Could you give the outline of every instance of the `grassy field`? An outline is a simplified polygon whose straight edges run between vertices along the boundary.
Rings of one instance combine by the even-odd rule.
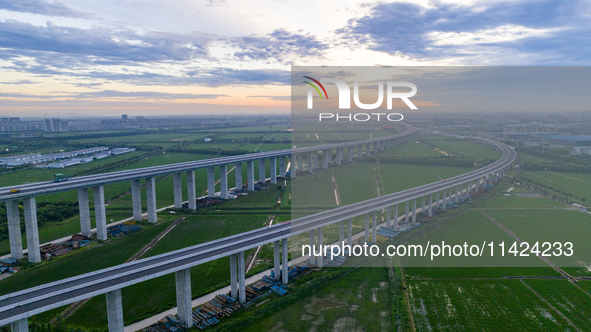
[[[462,156],[471,157],[478,161],[485,159],[497,159],[501,157],[501,152],[483,144],[471,141],[457,140],[429,140],[428,143],[438,147],[442,150],[449,154],[454,155],[458,155]]]
[[[512,207],[527,208],[543,208],[541,207],[549,208],[553,207],[562,208],[566,207],[566,204],[552,200],[548,198],[542,197],[519,197],[515,195],[509,194],[509,196],[505,196],[505,193],[500,193],[490,200],[484,203],[480,206],[487,208],[493,207],[500,208],[508,208]]]
[[[421,156],[434,157],[438,157],[442,155],[441,153],[436,151],[432,148],[425,145],[420,141],[411,140],[411,141],[406,142],[393,149],[387,150],[381,155],[393,155],[403,157],[416,157]]]
[[[572,195],[584,198],[588,201],[591,201],[591,191],[588,189],[591,184],[591,174],[583,173],[552,172],[537,171],[521,171],[520,176],[531,179],[532,181],[542,183],[555,189],[558,189],[564,192],[574,194]]]
[[[569,324],[518,280],[496,280],[492,281],[474,280],[431,280],[427,281],[407,281],[411,310],[418,331],[472,331],[476,330],[489,331],[496,331],[505,330],[509,326],[511,330],[532,331],[565,330]]]

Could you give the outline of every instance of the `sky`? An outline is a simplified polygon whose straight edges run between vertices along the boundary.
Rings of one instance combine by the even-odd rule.
[[[591,46],[591,1],[399,1],[237,0],[65,0],[55,1],[33,0],[0,0],[0,115],[27,117],[68,117],[136,115],[263,114],[290,114],[290,66],[585,66],[590,64]]]

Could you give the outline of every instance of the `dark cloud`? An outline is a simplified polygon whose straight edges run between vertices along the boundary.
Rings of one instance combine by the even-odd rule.
[[[307,56],[320,56],[323,50],[328,49],[328,45],[320,41],[315,37],[308,34],[291,33],[283,29],[278,29],[273,32],[265,36],[247,36],[241,37],[231,40],[232,45],[238,47],[242,50],[233,54],[240,59],[253,59],[257,60],[274,59],[283,60],[292,56],[304,57]]]
[[[11,11],[39,14],[48,16],[71,17],[82,18],[88,16],[87,14],[72,9],[56,1],[50,2],[39,0],[0,0],[0,9],[3,9]]]
[[[557,57],[563,60],[584,60],[588,55],[590,50],[591,32],[589,28],[589,19],[582,14],[589,10],[583,1],[566,2],[557,0],[543,1],[506,2],[495,4],[480,4],[474,7],[452,5],[435,2],[433,7],[426,8],[418,5],[406,3],[384,3],[376,5],[369,15],[350,21],[347,27],[338,31],[346,38],[370,45],[372,49],[392,54],[399,52],[419,57],[462,56],[474,55],[469,51],[485,52],[491,51],[490,57],[494,59],[495,52],[548,54],[555,61]],[[468,50],[465,45],[436,45],[434,40],[427,37],[430,32],[474,33],[483,30],[493,29],[507,25],[522,26],[533,29],[565,28],[545,36],[532,36],[511,41],[491,42],[475,40]]]
[[[290,71],[272,70],[242,70],[227,68],[215,68],[217,69],[198,70],[186,73],[190,76],[181,80],[187,83],[202,84],[210,86],[234,85],[243,84],[270,85],[290,85]]]

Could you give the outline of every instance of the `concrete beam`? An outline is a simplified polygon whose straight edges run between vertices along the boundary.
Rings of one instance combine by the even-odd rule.
[[[90,214],[89,201],[88,188],[78,188],[79,211],[81,228],[81,234],[90,238],[91,234],[91,227]]]
[[[270,178],[271,184],[276,184],[277,182],[277,158],[275,157],[271,157],[270,160]]]
[[[157,223],[157,215],[156,196],[155,177],[151,177],[146,179],[146,185],[147,201],[148,223]]]
[[[285,158],[286,157],[282,156],[280,157],[279,158],[279,175],[282,179],[283,178],[286,176],[286,169]]]
[[[213,166],[207,168],[207,178],[208,194],[208,198],[212,198],[216,197],[215,192],[215,170]]]
[[[131,183],[132,203],[133,213],[133,219],[137,221],[141,221],[143,219],[142,212],[141,192],[140,181],[139,179],[135,180],[132,180]]]
[[[259,162],[259,182],[262,184],[264,184],[266,179],[265,161],[264,159],[260,159]]]
[[[237,279],[238,279],[237,272],[237,254],[233,254],[231,255],[230,256],[230,264],[231,284],[231,297],[237,300],[238,300]]]
[[[182,208],[182,204],[183,200],[182,189],[181,174],[180,172],[178,173],[173,173],[173,185],[174,203],[174,207],[178,209]]]
[[[254,190],[254,161],[247,161],[247,186],[248,184],[247,191],[249,192],[253,192]]]
[[[180,321],[190,328],[193,324],[192,311],[192,302],[191,283],[191,279],[190,268],[188,268],[183,270],[175,272],[176,299],[177,301],[177,314]]]
[[[220,168],[220,198],[224,199],[228,199],[228,179],[227,175],[228,171],[227,169],[227,165],[221,165]]]
[[[7,217],[8,227],[11,258],[19,260],[23,258],[22,237],[21,233],[20,216],[18,201],[16,200],[11,200],[6,202]]]
[[[245,280],[245,264],[244,253],[243,251],[238,253],[238,268],[239,282],[238,280],[239,286],[239,302],[242,304],[246,302]]]
[[[106,299],[108,322],[108,328],[109,332],[124,332],[124,323],[122,303],[121,292],[121,288],[113,291],[106,293]]]
[[[242,163],[237,163],[236,162],[234,172],[235,170],[235,185],[237,190],[243,189],[242,188],[243,183],[242,178]]]
[[[287,284],[289,280],[288,269],[288,240],[289,239],[286,238],[282,239],[282,282],[283,284]]]
[[[97,239],[102,241],[107,240],[106,217],[106,212],[104,196],[104,190],[103,186],[93,187],[94,203],[95,215],[95,219],[97,231]]]
[[[195,177],[195,170],[191,170],[186,172],[187,182],[188,204],[188,208],[192,210],[196,210],[196,198]]]
[[[281,264],[280,260],[281,254],[281,245],[279,240],[278,240],[274,242],[274,272],[275,280],[279,280],[280,268],[280,264]]]
[[[11,326],[11,332],[29,332],[28,319],[25,318],[12,323],[11,322],[10,328]]]

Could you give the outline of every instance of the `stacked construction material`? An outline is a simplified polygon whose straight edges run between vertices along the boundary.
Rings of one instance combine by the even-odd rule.
[[[112,226],[108,228],[107,227],[107,232],[108,236],[113,236],[117,237],[121,235],[125,235],[136,232],[142,229],[142,227],[137,225],[130,224],[124,223],[126,224],[120,224]]]
[[[64,255],[72,251],[72,248],[68,246],[64,243],[60,243],[52,244],[54,243],[50,243],[40,247],[40,251],[42,256],[46,259],[51,259],[51,257]]]
[[[220,316],[229,317],[234,311],[239,310],[241,306],[238,301],[225,294],[220,295],[216,295],[215,298],[197,308],[193,312],[193,321],[196,327],[200,329],[204,329],[210,327],[219,323]]]

